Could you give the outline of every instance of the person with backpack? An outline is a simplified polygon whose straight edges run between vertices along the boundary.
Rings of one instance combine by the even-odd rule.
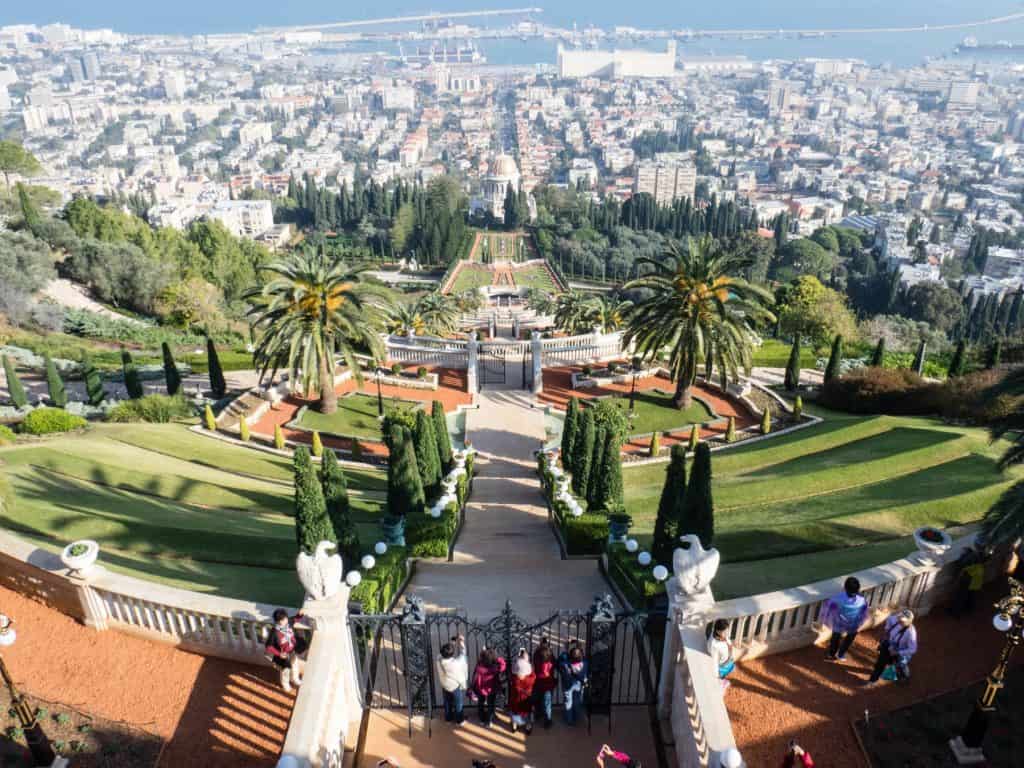
[[[490,727],[495,714],[497,695],[503,684],[502,677],[506,670],[506,661],[493,650],[485,647],[480,653],[474,674],[472,689],[478,705],[478,713],[481,723],[485,727]]]
[[[831,635],[826,660],[843,662],[849,649],[853,643],[860,628],[866,619],[868,611],[867,601],[860,593],[860,582],[855,576],[845,579],[843,591],[826,600],[822,610],[821,619],[822,623],[831,629]]]
[[[910,676],[909,662],[917,650],[917,632],[913,624],[915,616],[911,610],[905,609],[889,615],[884,624],[882,637],[878,650],[878,657],[868,682],[869,685],[876,682],[884,675],[887,679],[900,680],[908,680]],[[893,670],[887,673],[889,667]]]
[[[576,724],[582,708],[585,690],[588,683],[588,664],[578,643],[573,643],[568,649],[560,654],[558,661],[558,668],[563,691],[566,723],[571,726]]]
[[[286,609],[278,608],[273,613],[273,624],[268,633],[265,645],[265,654],[272,664],[279,669],[280,683],[283,689],[288,692],[292,692],[292,684],[299,687],[302,683],[302,671],[303,663],[300,657],[307,649],[307,641],[295,633],[295,623],[304,617],[300,612],[290,618]]]

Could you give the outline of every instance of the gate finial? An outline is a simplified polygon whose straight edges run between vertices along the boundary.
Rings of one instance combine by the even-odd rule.
[[[591,607],[590,612],[594,619],[602,621],[614,621],[615,617],[615,608],[614,601],[611,595],[607,593],[603,595],[596,595]]]

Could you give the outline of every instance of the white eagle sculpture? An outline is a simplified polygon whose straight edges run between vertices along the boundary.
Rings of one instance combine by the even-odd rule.
[[[708,589],[719,567],[720,559],[720,553],[714,548],[707,550],[703,548],[698,537],[692,534],[687,534],[679,538],[686,546],[675,549],[673,555],[673,569],[675,577],[682,592],[688,595],[697,595]]]
[[[328,555],[328,551],[337,547],[334,543],[327,541],[320,541],[312,556],[305,552],[300,552],[296,560],[296,569],[299,580],[309,596],[315,600],[321,600],[331,597],[339,591],[343,577],[343,564],[340,554]]]

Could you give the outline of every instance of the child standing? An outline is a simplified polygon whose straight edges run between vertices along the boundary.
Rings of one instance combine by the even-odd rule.
[[[883,636],[879,646],[876,663],[869,680],[870,684],[878,681],[888,665],[893,664],[896,680],[905,680],[910,678],[909,661],[917,650],[917,636],[916,629],[913,625],[914,615],[911,610],[905,609],[889,616],[884,623]]]
[[[725,679],[735,668],[732,645],[728,638],[729,622],[723,619],[719,619],[714,622],[711,633],[707,641],[707,652],[711,657],[722,683],[723,690],[727,689],[731,683]]]
[[[512,668],[512,678],[509,702],[509,710],[511,717],[513,734],[521,727],[527,735],[531,734],[533,726],[532,721],[533,695],[536,676],[525,648],[519,650]]]
[[[486,648],[481,651],[474,674],[473,689],[478,701],[478,713],[482,724],[486,727],[490,727],[495,713],[497,694],[502,685],[502,677],[506,669],[506,662],[504,658],[499,656],[491,649]]]
[[[269,631],[265,647],[267,658],[279,669],[281,686],[285,691],[292,692],[292,682],[296,687],[302,684],[302,660],[298,657],[306,651],[307,643],[303,638],[297,636],[294,629],[295,623],[304,616],[300,613],[290,617],[285,609],[279,608],[273,612],[273,625]]]
[[[584,693],[588,680],[588,665],[584,657],[582,650],[577,643],[573,643],[568,650],[563,652],[558,658],[558,667],[563,690],[566,721],[568,725],[575,725],[582,708]]]
[[[860,593],[860,581],[854,577],[848,577],[844,583],[843,591],[828,599],[824,604],[821,617],[822,622],[832,630],[826,660],[843,662],[847,653],[867,615],[868,610],[867,601]]]
[[[442,646],[438,663],[439,671],[439,679],[443,694],[445,718],[446,722],[454,722],[460,725],[464,722],[463,708],[464,704],[464,695],[468,680],[468,664],[464,639],[461,635],[456,635],[447,643]]]
[[[552,724],[552,715],[553,695],[558,683],[556,672],[555,658],[547,638],[543,638],[535,650],[533,658],[533,667],[536,678],[534,686],[534,694],[537,719],[543,716],[545,728],[550,728]]]

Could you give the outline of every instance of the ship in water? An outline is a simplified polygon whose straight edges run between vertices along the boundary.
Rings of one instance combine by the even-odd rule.
[[[407,53],[399,43],[400,58],[404,64],[420,65],[435,64],[479,64],[486,63],[486,58],[472,41],[468,41],[462,44],[441,41],[431,44],[428,48],[418,47],[414,53]]]
[[[1024,51],[1024,44],[1002,40],[991,43],[980,44],[974,36],[968,36],[963,39],[960,44],[955,47],[953,51],[954,55],[999,54],[1019,54]]]

